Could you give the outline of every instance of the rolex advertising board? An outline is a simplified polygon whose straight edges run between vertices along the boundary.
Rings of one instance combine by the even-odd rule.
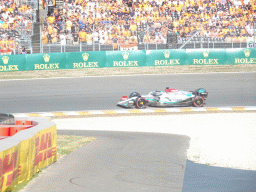
[[[246,48],[244,49],[184,49],[180,50],[174,49],[159,50],[127,51],[106,51],[84,52],[58,53],[35,54],[19,55],[10,55],[0,56],[0,72],[38,70],[48,70],[71,69],[96,68],[115,67],[133,67],[156,66],[190,65],[222,65],[245,64],[256,64],[256,50],[253,48]]]
[[[48,53],[46,54],[27,54],[26,56],[25,54],[27,63],[26,70],[53,70],[66,69],[66,53]]]
[[[146,58],[147,66],[166,66],[179,65],[183,65],[185,64],[186,56],[186,51],[184,50],[180,50],[170,49],[168,50],[150,50],[146,51]]]
[[[82,52],[66,53],[66,57],[67,65],[66,64],[67,69],[74,69],[93,68],[101,68],[105,67],[106,57],[106,52],[104,51],[98,51],[94,52]]]
[[[256,64],[256,50],[253,48],[248,48],[246,49],[231,49],[227,50],[227,59],[230,63],[231,64]]]
[[[107,51],[106,54],[106,67],[141,67],[146,66],[146,51]]]
[[[223,65],[228,64],[227,60],[226,59],[226,49],[187,49],[186,52],[186,64],[184,65]]]
[[[17,71],[21,71],[26,70],[26,60],[25,55],[3,55],[5,56],[0,56],[0,72],[4,72]]]

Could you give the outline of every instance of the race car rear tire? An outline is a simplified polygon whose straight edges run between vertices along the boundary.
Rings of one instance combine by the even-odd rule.
[[[138,97],[135,102],[136,107],[140,109],[144,109],[147,105],[147,100],[145,98],[139,97]]]
[[[204,104],[204,98],[200,96],[197,96],[193,101],[193,106],[198,107],[202,107]]]

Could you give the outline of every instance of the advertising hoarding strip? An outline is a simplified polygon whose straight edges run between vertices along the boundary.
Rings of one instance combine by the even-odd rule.
[[[252,48],[240,48],[238,49],[184,49],[180,50],[176,49],[156,50],[130,51],[105,51],[83,52],[52,53],[42,54],[12,55],[0,56],[0,72],[19,71],[48,70],[74,69],[99,68],[142,67],[163,66],[186,65],[226,65],[249,64],[256,64],[256,50]]]

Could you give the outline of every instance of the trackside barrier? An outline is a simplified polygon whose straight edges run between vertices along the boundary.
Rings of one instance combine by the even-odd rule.
[[[73,69],[94,68],[128,67],[164,66],[181,65],[222,65],[245,64],[256,64],[256,50],[253,48],[249,48],[243,49],[238,49],[183,49],[179,50],[175,49],[157,50],[125,51],[105,51],[83,52],[54,53],[40,54],[14,55],[0,56],[0,72],[13,71],[47,70]]]
[[[12,136],[22,130],[24,130],[32,127],[36,125],[37,123],[37,122],[25,120],[19,120],[14,122],[16,123],[14,124],[0,124],[0,135],[2,138],[0,139],[3,139],[3,137],[7,137]]]
[[[6,125],[10,124],[10,125],[15,123],[15,120],[13,115],[12,114],[8,114],[0,113],[0,125]]]
[[[55,123],[46,118],[31,117],[28,122],[26,118],[19,118],[16,122],[15,126],[26,127],[31,127],[31,128],[23,130],[10,137],[1,140],[2,135],[0,138],[0,192],[9,191],[13,190],[16,185],[20,183],[30,179],[33,175],[41,169],[51,164],[57,160],[56,152],[57,140],[57,132]],[[0,129],[3,133],[7,134],[4,129]]]

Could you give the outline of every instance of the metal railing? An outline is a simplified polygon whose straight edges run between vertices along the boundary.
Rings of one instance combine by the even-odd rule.
[[[37,22],[37,10],[40,8],[38,7],[39,1],[31,0],[21,0],[20,3],[20,4],[24,4],[28,5],[32,8],[32,12],[30,13],[25,13],[21,15],[31,21],[33,22],[29,25],[31,26],[20,25],[19,29],[17,29],[17,30],[19,34],[19,40],[16,41],[19,50],[21,47],[25,47],[26,49],[29,53],[33,53],[32,44],[32,36],[34,33],[33,23]],[[20,52],[15,50],[14,52],[20,54],[18,53]]]
[[[120,51],[122,50],[120,46],[108,45],[100,44],[88,45],[84,43],[80,43],[76,45],[71,45],[49,44],[42,44],[42,46],[41,47],[39,43],[35,45],[32,45],[32,53],[47,53],[68,52],[74,52],[95,51]],[[204,48],[202,49],[233,48],[243,48],[252,47],[255,45],[249,45],[248,43],[244,42],[230,42],[232,43],[220,42],[190,42],[185,45],[182,43],[177,43],[177,47],[173,47],[177,49],[183,48],[181,49],[197,49]],[[137,45],[137,50],[155,50],[168,49],[168,45],[166,44],[154,44],[142,43]]]

